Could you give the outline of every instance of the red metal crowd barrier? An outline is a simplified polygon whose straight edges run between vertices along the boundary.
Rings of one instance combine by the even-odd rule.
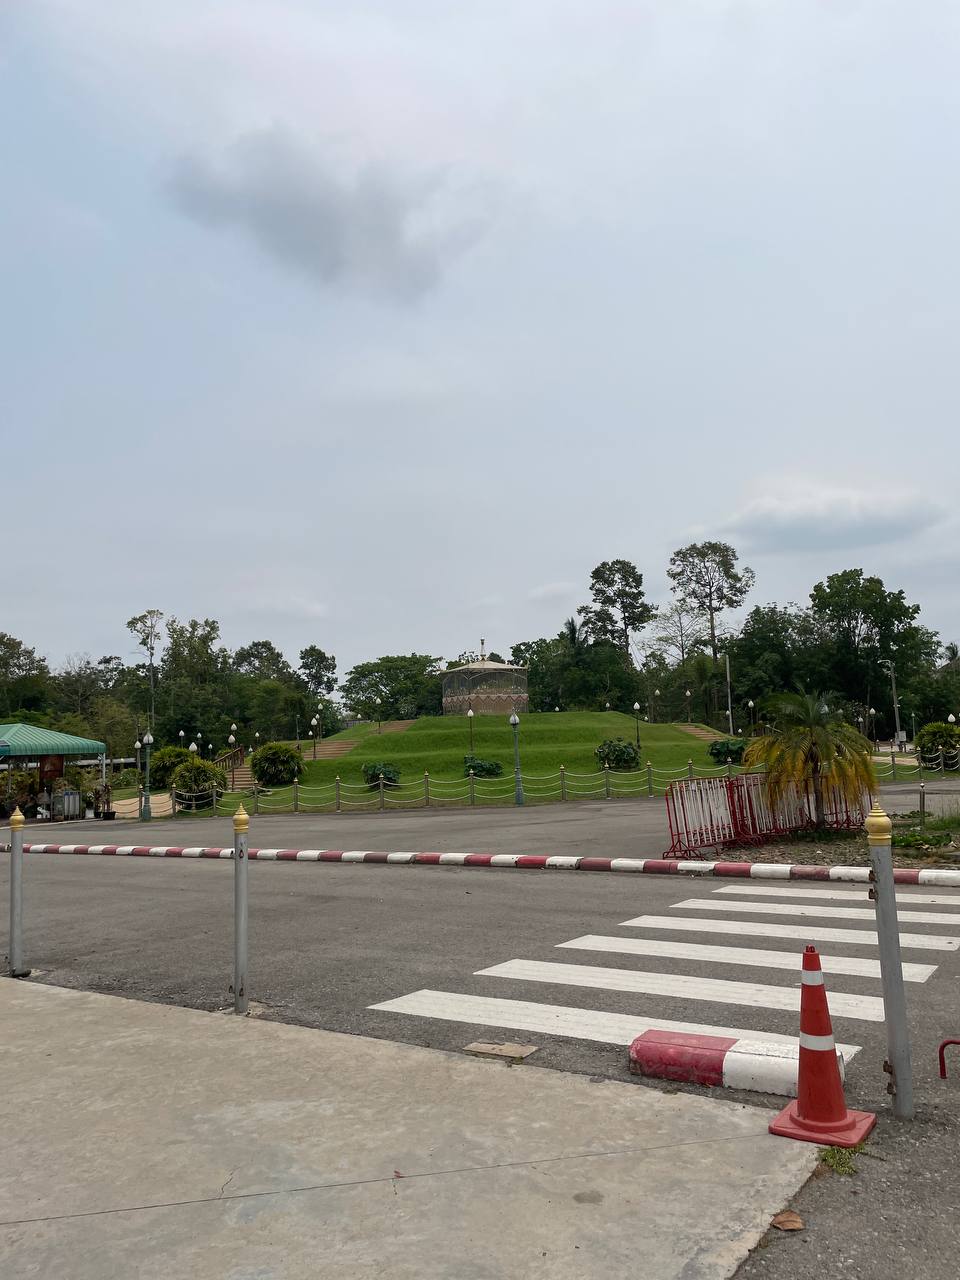
[[[670,783],[666,795],[671,844],[663,856],[693,856],[704,848],[756,843],[780,835],[785,835],[815,826],[813,793],[807,788],[797,788],[772,803],[762,774],[744,774],[733,778],[724,777],[684,779]],[[838,790],[827,789],[823,795],[827,826],[836,829],[856,829],[863,824],[865,810],[862,802],[852,807]]]

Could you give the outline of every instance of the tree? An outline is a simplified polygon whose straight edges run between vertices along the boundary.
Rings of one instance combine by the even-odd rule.
[[[0,632],[0,711],[6,718],[15,708],[40,709],[47,704],[49,672],[45,659],[37,655],[36,651],[8,633]]]
[[[359,664],[350,670],[340,687],[345,702],[353,711],[367,719],[410,718],[425,714],[438,714],[441,708],[440,659],[425,654],[384,656],[374,661]]]
[[[578,607],[578,613],[583,617],[585,630],[593,640],[606,640],[619,645],[627,655],[630,650],[630,635],[643,627],[654,614],[654,609],[646,602],[643,589],[643,576],[631,562],[623,559],[601,562],[591,573],[591,588],[592,604]]]
[[[101,690],[101,671],[88,654],[76,655],[68,656],[55,675],[55,684],[62,703],[69,709],[81,715],[87,712],[94,697]]]
[[[147,658],[149,682],[149,721],[151,729],[155,722],[155,655],[160,642],[160,625],[164,615],[159,609],[149,609],[140,615],[136,615],[127,621],[126,627],[136,639],[139,647],[143,650]]]
[[[336,658],[332,655],[328,655],[320,646],[310,645],[300,651],[300,674],[306,682],[312,694],[318,697],[322,694],[332,694],[336,684]]]
[[[717,630],[717,618],[726,609],[740,607],[756,579],[753,570],[747,567],[737,570],[738,554],[731,545],[714,540],[679,548],[671,557],[667,572],[673,584],[672,589],[680,602],[707,618],[710,647],[714,663],[718,659]]]
[[[295,747],[281,742],[271,742],[262,746],[251,756],[250,765],[253,776],[259,784],[267,786],[282,786],[290,784],[303,773],[304,767],[302,757]]]
[[[292,669],[278,648],[270,640],[257,640],[239,648],[234,653],[232,663],[233,669],[240,674],[253,676],[262,679],[282,681],[295,679]]]
[[[816,829],[826,828],[824,788],[836,788],[851,807],[860,804],[865,791],[872,791],[875,785],[870,742],[853,727],[830,711],[823,694],[802,691],[771,696],[765,703],[765,712],[773,724],[765,734],[752,740],[744,754],[745,767],[764,766],[766,785],[772,801],[776,802],[793,788],[810,787],[813,793]]]
[[[657,628],[653,637],[654,644],[668,657],[673,657],[682,665],[692,653],[702,645],[706,637],[703,627],[685,604],[680,601],[676,601],[671,605],[658,611],[656,620]]]

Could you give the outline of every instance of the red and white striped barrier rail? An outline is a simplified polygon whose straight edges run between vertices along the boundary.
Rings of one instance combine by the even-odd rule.
[[[750,1090],[796,1097],[798,1092],[799,1058],[799,1043],[781,1044],[705,1035],[654,1030],[644,1032],[632,1042],[629,1051],[629,1067],[632,1072],[656,1078],[719,1087]],[[844,1067],[844,1049],[852,1058],[857,1050],[852,1046],[841,1046],[836,1050],[841,1079]]]
[[[680,859],[576,856],[492,853],[340,851],[335,850],[249,849],[250,860],[269,861],[425,865],[593,871],[796,880],[870,882],[870,867],[834,866],[815,864],[778,864]],[[233,847],[200,847],[24,844],[25,853],[44,854],[233,859]],[[894,880],[900,884],[928,884],[960,887],[960,870],[916,869],[894,869]]]

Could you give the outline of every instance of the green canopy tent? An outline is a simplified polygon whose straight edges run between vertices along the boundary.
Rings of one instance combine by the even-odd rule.
[[[25,723],[0,725],[0,762],[6,765],[8,782],[16,761],[37,762],[39,788],[51,787],[54,781],[63,776],[65,757],[100,757],[102,778],[107,745],[100,741],[49,730]]]

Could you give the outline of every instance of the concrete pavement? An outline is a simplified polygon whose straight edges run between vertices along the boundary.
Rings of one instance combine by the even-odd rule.
[[[556,1280],[635,1275],[665,1280],[711,1280],[729,1275],[816,1164],[816,1148],[769,1137],[764,1110],[682,1094],[667,1096],[626,1084],[494,1063],[410,1046],[1,979],[3,1161],[0,1182],[0,1275],[63,1280],[253,1280],[389,1275],[397,1280],[516,1276]]]

